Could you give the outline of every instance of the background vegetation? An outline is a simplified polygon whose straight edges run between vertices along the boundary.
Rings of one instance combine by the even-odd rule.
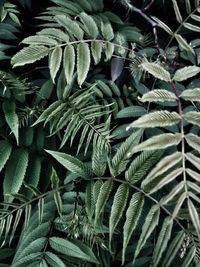
[[[150,0],[136,1],[120,0],[116,1],[90,0],[54,0],[38,1],[24,0],[12,1],[0,1],[0,166],[1,188],[0,217],[0,266],[69,267],[81,266],[88,267],[96,266],[107,267],[116,266],[135,267],[200,266],[200,221],[199,217],[200,189],[200,128],[200,81],[199,77],[200,69],[200,0]]]

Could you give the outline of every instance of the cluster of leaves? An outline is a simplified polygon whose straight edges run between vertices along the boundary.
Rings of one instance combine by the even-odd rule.
[[[200,83],[198,78],[200,71],[200,42],[198,36],[200,29],[200,0],[151,0],[136,1],[122,0],[115,1],[91,0],[51,0],[41,5],[40,1],[19,0],[14,4],[8,1],[0,4],[0,113],[0,174],[1,178],[0,227],[0,267],[19,266],[87,267],[98,266],[106,267],[117,266],[133,267],[156,266],[200,266],[200,219],[199,215],[200,191],[200,110]],[[26,12],[31,14],[33,10],[38,13],[31,21],[27,20]],[[32,32],[28,37],[25,31],[29,26]],[[169,17],[166,11],[175,14]]]

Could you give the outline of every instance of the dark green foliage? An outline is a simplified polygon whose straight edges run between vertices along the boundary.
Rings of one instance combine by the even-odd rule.
[[[0,1],[0,166],[1,188],[0,211],[0,266],[27,267],[82,267],[100,266],[105,267],[119,266],[132,267],[175,267],[179,265],[183,267],[200,265],[200,156],[200,84],[199,80],[200,66],[200,0],[144,0],[140,1],[118,0],[56,0],[44,1],[18,0],[19,1]]]

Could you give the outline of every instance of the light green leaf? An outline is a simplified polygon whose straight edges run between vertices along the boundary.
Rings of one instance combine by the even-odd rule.
[[[190,112],[188,112],[183,115],[184,117],[184,119],[193,124],[196,125],[200,126],[200,112],[192,111]]]
[[[11,65],[12,63],[13,67],[22,66],[24,65],[33,63],[45,57],[49,54],[49,48],[41,45],[42,46],[29,46],[24,48],[15,55],[14,56],[11,60]]]
[[[186,168],[186,170],[187,174],[198,182],[200,183],[200,174],[193,170],[189,168]]]
[[[141,213],[144,203],[144,195],[138,192],[134,194],[133,195],[126,213],[126,220],[123,229],[123,243],[122,260],[122,264],[124,264],[125,258],[125,254],[126,248],[128,244],[132,234],[137,225],[138,221],[140,217]]]
[[[59,46],[58,46],[50,53],[49,58],[49,63],[50,73],[53,83],[55,83],[55,79],[56,75],[60,68],[62,57],[62,48]]]
[[[195,88],[193,89],[187,89],[182,92],[180,96],[182,98],[185,100],[192,101],[200,101],[200,88]]]
[[[157,111],[146,114],[141,117],[129,125],[128,129],[131,128],[148,128],[152,127],[152,128],[156,127],[160,127],[169,126],[179,123],[181,118],[178,113],[174,112],[170,112],[166,110],[162,110],[164,111]]]
[[[189,199],[187,199],[187,203],[190,216],[191,219],[194,227],[197,233],[199,238],[200,238],[200,220],[198,212],[195,206],[191,200]]]
[[[130,166],[126,172],[125,171],[125,176],[126,180],[133,184],[141,180],[148,172],[160,158],[163,154],[163,151],[159,150],[157,151],[145,151],[140,154],[137,158],[133,160]]]
[[[104,40],[110,41],[114,38],[114,34],[112,26],[109,20],[104,19],[104,23],[102,20],[101,25],[101,30],[102,36],[106,39]]]
[[[171,80],[170,73],[166,70],[160,65],[161,64],[155,63],[145,62],[147,61],[143,62],[138,66],[141,68],[145,71],[146,71],[156,78],[162,80],[167,81],[165,82],[170,82]]]
[[[78,159],[68,154],[67,154],[60,152],[52,151],[48,150],[44,150],[56,159],[60,164],[73,173],[75,173],[82,177],[87,178],[91,176],[92,172],[91,168],[82,162]]]
[[[103,43],[102,43],[99,41],[93,41],[91,44],[91,50],[95,65],[96,65],[100,62],[101,58],[101,56],[103,48]]]
[[[105,61],[109,61],[111,58],[114,52],[115,46],[114,48],[114,44],[110,42],[107,42],[105,45],[105,54],[106,56]]]
[[[200,152],[200,137],[194,134],[190,133],[190,134],[185,135],[185,138],[189,146],[191,147],[199,152]]]
[[[185,67],[180,69],[176,71],[174,75],[173,80],[178,81],[178,82],[186,80],[192,77],[197,75],[200,71],[200,67],[194,66],[187,66],[189,67]]]
[[[158,17],[151,16],[158,24],[161,28],[165,30],[169,35],[173,35],[173,31],[170,29],[168,25],[167,25],[162,21],[157,18]]]
[[[154,267],[158,266],[158,264],[162,256],[162,255],[166,248],[171,235],[171,231],[173,226],[173,221],[171,217],[166,217],[163,223],[162,228],[157,239],[157,240],[153,254],[153,258],[152,267]]]
[[[177,145],[180,143],[181,139],[181,135],[178,133],[174,134],[168,133],[164,134],[162,134],[154,136],[139,144],[132,148],[131,152],[129,152],[127,156],[130,157],[131,155],[140,151],[157,150],[164,149],[168,147]]]
[[[115,192],[115,194],[111,210],[109,221],[109,242],[111,247],[111,242],[114,231],[118,224],[123,214],[123,212],[126,206],[129,193],[129,189],[128,185],[122,184],[118,187],[116,194]]]
[[[78,40],[83,40],[83,38],[84,34],[82,29],[81,29],[79,25],[76,21],[71,19],[67,16],[63,15],[57,15],[56,14],[55,19],[59,24],[60,25],[65,28],[67,32],[73,36]]]
[[[3,186],[3,191],[5,195],[5,202],[12,202],[14,198],[13,196],[9,196],[6,194],[17,193],[18,193],[22,185],[25,175],[28,163],[28,154],[27,150],[23,149],[16,149],[12,154],[8,161],[7,166],[6,164],[5,176]]]
[[[96,39],[99,33],[98,28],[93,18],[91,18],[93,17],[88,15],[84,12],[81,12],[79,16],[80,19],[84,25],[84,30],[87,34],[88,36],[93,38]]]
[[[192,265],[190,265],[193,260],[196,253],[196,247],[194,246],[192,246],[189,250],[185,258],[183,263],[182,263],[181,267],[189,267]]]
[[[104,182],[101,187],[100,190],[96,203],[95,214],[95,223],[96,225],[97,221],[99,218],[104,209],[104,208],[109,197],[112,190],[113,185],[113,181],[111,180],[107,180],[109,181]]]
[[[38,34],[36,35],[40,35],[53,38],[50,40],[54,39],[58,40],[63,42],[63,41],[67,43],[69,42],[69,36],[61,30],[56,28],[45,28],[40,31],[36,33]]]
[[[80,87],[82,87],[81,86],[85,80],[87,76],[90,66],[90,60],[91,62],[90,56],[90,52],[89,45],[86,43],[79,43],[77,47],[77,65],[78,83]]]
[[[22,43],[30,45],[45,45],[54,46],[58,45],[58,42],[55,40],[46,36],[39,35],[41,36],[35,35],[37,36],[30,36],[24,39],[23,39]]]
[[[193,48],[192,49],[192,45],[191,47],[187,42],[181,35],[177,34],[175,34],[175,37],[178,43],[183,50],[191,52],[193,54],[195,54],[195,52]],[[176,80],[175,77],[172,79]]]
[[[63,61],[63,66],[66,79],[67,83],[70,84],[73,78],[74,71],[75,65],[75,55],[74,46],[72,45],[67,45],[64,50]]]
[[[184,185],[184,181],[183,181],[179,183],[169,192],[169,193],[162,198],[161,197],[160,204],[163,205],[164,205],[170,202],[171,201],[173,201],[174,197],[178,195],[182,190],[183,189],[185,184]]]
[[[200,158],[196,156],[191,153],[186,153],[185,156],[187,160],[191,163],[200,171]]]
[[[89,262],[96,263],[96,262],[92,256],[87,254],[79,248],[80,247],[67,240],[63,238],[55,237],[51,237],[49,240],[50,245],[54,250],[67,256],[82,260],[86,262]]]
[[[12,150],[12,146],[9,142],[4,140],[0,140],[0,173],[1,171],[4,167],[10,156]]]
[[[175,13],[177,21],[180,23],[184,22],[183,21],[179,8],[176,0],[172,0]]]
[[[15,137],[18,145],[19,141],[19,120],[16,111],[16,106],[15,102],[11,102],[7,100],[6,99],[3,103],[2,108],[3,106],[3,110],[5,117],[6,121],[8,124],[11,130]]]
[[[176,101],[177,99],[176,95],[173,93],[164,89],[155,89],[146,93],[141,97],[139,97],[139,100],[142,102],[159,102],[172,101]]]
[[[134,259],[136,259],[139,254],[141,250],[144,246],[146,243],[146,242],[154,230],[157,225],[159,221],[160,211],[160,207],[157,205],[153,205],[146,217],[145,221],[143,225],[141,234],[138,242],[137,245],[134,256]]]
[[[167,252],[164,258],[162,263],[162,267],[170,267],[172,262],[177,254],[180,250],[183,244],[183,243],[185,236],[184,231],[179,231],[174,238],[170,243],[169,248],[168,246]]]
[[[192,31],[196,32],[200,32],[200,27],[190,23],[184,22],[183,25],[184,27]]]

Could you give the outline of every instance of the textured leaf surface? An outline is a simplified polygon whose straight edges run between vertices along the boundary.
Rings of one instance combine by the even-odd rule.
[[[185,100],[192,101],[200,101],[200,88],[195,88],[193,89],[187,89],[182,92],[180,96],[182,98]]]
[[[194,134],[190,133],[191,134],[187,134],[185,137],[186,140],[189,146],[190,146],[196,150],[200,153],[200,137]]]
[[[77,64],[78,82],[79,86],[81,87],[81,86],[85,80],[87,76],[89,70],[91,58],[90,60],[90,52],[89,45],[86,43],[79,43],[77,49]]]
[[[0,173],[1,171],[4,167],[6,163],[10,156],[12,150],[12,146],[8,141],[0,140]]]
[[[46,260],[50,266],[55,267],[64,267],[66,266],[63,262],[57,255],[50,252],[45,252],[45,256],[44,254]]]
[[[18,193],[22,185],[25,175],[28,163],[28,154],[27,150],[23,149],[16,149],[12,154],[7,164],[5,174],[4,182],[3,186],[4,190],[4,194]],[[15,198],[12,196],[5,195],[5,202],[11,202]]]
[[[177,41],[182,49],[190,52],[194,54],[195,54],[195,51],[194,50],[187,42],[180,34],[175,34],[175,37]],[[180,77],[182,76],[179,74],[178,79],[182,79],[180,80],[184,79],[184,76]],[[178,81],[175,77],[175,75],[173,79],[177,81]]]
[[[55,83],[55,79],[56,75],[60,68],[62,57],[62,48],[58,46],[51,52],[53,53],[50,53],[49,62],[50,73],[53,83]]]
[[[26,64],[34,63],[35,62],[45,57],[49,54],[49,48],[45,46],[31,46],[23,48],[21,51],[20,51],[12,58],[11,63],[14,66],[12,67],[22,66]]]
[[[75,64],[75,54],[74,47],[71,45],[67,45],[64,50],[63,61],[63,66],[67,83],[70,84],[72,80],[74,72]]]
[[[193,124],[196,125],[200,126],[200,112],[192,111],[190,112],[188,112],[184,114],[184,119]]]
[[[176,112],[170,112],[166,110],[162,111],[157,111],[144,115],[132,123],[130,124],[129,128],[144,128],[155,127],[170,126],[179,123],[181,118]]]
[[[183,81],[188,79],[192,77],[197,75],[200,71],[200,67],[194,66],[187,66],[189,67],[185,67],[176,71],[174,75],[173,80],[178,81]]]
[[[109,221],[109,241],[111,242],[114,231],[118,224],[121,217],[126,206],[129,192],[129,188],[128,185],[122,184],[121,184],[117,190],[117,191],[115,194],[111,210]]]
[[[136,226],[141,214],[142,209],[144,202],[144,198],[142,194],[140,193],[134,193],[129,204],[129,206],[126,213],[126,220],[123,229],[123,246],[122,261],[124,264],[125,258],[125,254],[126,248],[128,244],[132,234]]]
[[[134,147],[131,152],[127,155],[128,157],[135,153],[140,152],[138,151],[157,150],[162,149],[179,144],[181,140],[181,135],[177,133],[178,134],[165,133],[167,134],[163,134],[155,136],[154,136]]]
[[[171,80],[170,73],[167,71],[160,65],[156,63],[144,62],[145,63],[141,63],[141,65],[140,65],[143,70],[148,72],[156,78],[162,80],[167,81],[165,82],[170,82]]]
[[[159,102],[172,101],[176,101],[177,98],[175,94],[171,92],[164,89],[156,89],[146,93],[140,98],[138,99],[142,102]]]
[[[154,267],[158,266],[158,264],[161,258],[163,253],[167,246],[168,242],[170,238],[173,225],[173,220],[169,217],[167,217],[164,221],[162,227],[162,228],[157,239],[157,243],[156,243],[153,255],[153,260],[152,267]]]
[[[19,139],[19,121],[18,117],[16,113],[16,106],[14,102],[6,101],[4,101],[2,106],[5,116],[6,121],[8,124],[10,128],[16,139],[18,145]]]

